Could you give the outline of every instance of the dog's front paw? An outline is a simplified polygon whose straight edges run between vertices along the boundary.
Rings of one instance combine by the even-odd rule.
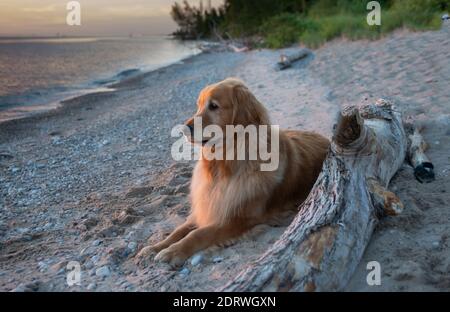
[[[163,262],[167,263],[173,267],[179,267],[183,265],[185,261],[189,256],[183,253],[177,245],[171,245],[171,246],[159,252],[155,257],[155,261]]]
[[[139,253],[135,256],[134,261],[136,265],[143,266],[143,267],[147,266],[149,262],[152,258],[158,251],[153,248],[155,246],[147,246],[145,247],[139,251]]]
[[[150,246],[150,248],[155,254],[168,247],[170,246],[163,241],[161,242]]]

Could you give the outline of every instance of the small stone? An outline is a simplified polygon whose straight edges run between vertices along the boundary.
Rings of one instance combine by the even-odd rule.
[[[38,267],[40,272],[44,272],[48,269],[49,265],[42,261],[38,262]]]
[[[215,257],[214,257],[212,261],[214,262],[212,263],[219,263],[223,261],[224,260],[223,257],[217,256]]]
[[[103,140],[102,143],[102,145],[106,145],[110,144],[110,141],[106,140]]]
[[[121,281],[120,285],[123,287],[129,287],[127,286],[132,285],[126,280],[122,281]]]
[[[99,268],[95,271],[96,276],[102,277],[106,277],[110,276],[111,273],[109,267],[107,266],[103,266]]]
[[[190,271],[188,268],[184,268],[179,272],[181,276],[182,275],[185,276],[189,275]]]
[[[14,292],[24,292],[31,291],[25,286],[27,285],[21,284],[19,285],[11,291]]]
[[[130,250],[134,252],[135,251],[137,247],[137,243],[135,242],[129,242],[127,246]]]
[[[14,292],[34,292],[38,291],[41,283],[40,281],[36,281],[29,283],[25,284],[21,284],[11,291]]]
[[[191,265],[194,266],[199,265],[203,258],[202,254],[197,254],[193,256],[191,260]]]
[[[95,255],[91,257],[91,261],[95,264],[97,264],[99,262],[100,258],[100,257],[99,255]]]
[[[94,283],[90,283],[87,287],[88,290],[92,290],[96,289],[97,285]]]
[[[432,242],[432,248],[435,249],[439,249],[440,245],[440,242],[439,241],[436,241]]]
[[[91,269],[95,266],[94,265],[92,261],[87,261],[84,265],[85,268],[87,269]]]
[[[102,242],[103,241],[96,239],[98,240],[94,240],[92,243],[92,246],[99,246]]]
[[[29,232],[29,229],[27,228],[17,228],[17,230],[16,228],[17,232],[21,233],[19,234],[24,234]]]
[[[94,251],[95,250],[91,247],[90,246],[83,248],[80,252],[80,256],[87,256],[93,253]]]

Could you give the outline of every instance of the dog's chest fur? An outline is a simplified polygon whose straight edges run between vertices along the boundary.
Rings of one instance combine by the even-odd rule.
[[[275,187],[280,184],[283,179],[283,175],[284,167],[272,172],[261,172],[259,169],[259,164],[255,162],[244,165],[241,164],[233,169],[213,166],[209,161],[199,161],[195,166],[191,183],[191,193],[192,215],[198,225],[219,224],[223,224],[236,218],[258,218],[266,208],[264,205],[252,205],[258,198],[262,194],[266,195],[272,193]]]

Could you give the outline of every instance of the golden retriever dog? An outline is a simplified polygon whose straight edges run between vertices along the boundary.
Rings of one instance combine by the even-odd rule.
[[[186,221],[162,241],[152,246],[145,247],[138,255],[138,259],[156,253],[155,260],[169,263],[173,266],[179,266],[195,253],[214,245],[224,245],[234,240],[256,225],[268,222],[284,212],[297,209],[309,193],[318,176],[329,147],[329,141],[321,135],[312,132],[300,131],[278,130],[278,167],[271,171],[262,171],[260,164],[267,162],[258,157],[254,159],[208,159],[203,157],[196,163],[191,182],[191,212]],[[271,126],[266,109],[240,80],[232,78],[228,79],[206,87],[201,91],[197,103],[198,110],[194,116],[201,118],[203,128],[213,124],[225,130],[227,125],[258,126]],[[194,135],[194,117],[185,122],[191,133],[188,137],[195,144],[201,144],[203,150],[212,148],[207,144],[211,137],[203,136],[198,140]],[[222,140],[235,140],[236,136],[225,138],[226,134]],[[248,143],[245,148],[250,148]]]

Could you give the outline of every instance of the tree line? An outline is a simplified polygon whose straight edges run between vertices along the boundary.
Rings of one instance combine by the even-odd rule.
[[[256,35],[266,36],[271,33],[270,28],[278,29],[277,32],[297,30],[302,32],[316,30],[318,36],[321,32],[321,27],[327,31],[331,24],[336,23],[336,27],[346,27],[338,24],[353,23],[352,17],[364,17],[367,13],[367,4],[370,0],[249,0],[224,0],[222,5],[212,8],[205,8],[200,0],[198,6],[192,5],[186,0],[176,2],[172,5],[171,16],[178,26],[174,35],[183,39],[200,39],[225,34],[230,34],[237,37]],[[378,0],[384,12],[388,12],[385,17],[393,19],[387,22],[387,30],[410,24],[420,29],[437,25],[436,20],[436,14],[450,9],[450,0]],[[361,33],[355,26],[354,31]],[[394,22],[401,19],[401,23]]]

